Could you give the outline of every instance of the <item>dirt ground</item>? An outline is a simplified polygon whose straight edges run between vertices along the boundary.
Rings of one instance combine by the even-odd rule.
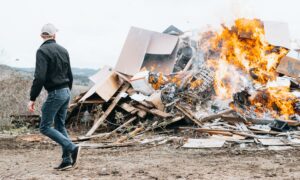
[[[295,149],[286,151],[270,151],[257,149],[245,149],[243,150],[235,148],[209,149],[185,149],[177,148],[171,145],[166,145],[149,148],[139,147],[129,147],[102,149],[83,149],[79,168],[66,171],[57,171],[52,168],[59,164],[61,151],[59,147],[52,144],[40,142],[31,143],[27,143],[15,141],[8,138],[0,139],[0,179],[103,179],[204,179],[300,179],[300,154],[299,149]]]

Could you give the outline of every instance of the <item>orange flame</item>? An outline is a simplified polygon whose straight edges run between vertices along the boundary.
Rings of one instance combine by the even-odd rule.
[[[215,71],[215,75],[214,88],[216,93],[216,97],[224,100],[232,99],[234,93],[238,92],[247,87],[255,85],[265,85],[270,81],[275,80],[278,75],[276,71],[276,68],[279,63],[281,58],[287,54],[288,50],[282,47],[276,47],[268,43],[266,39],[263,24],[260,20],[256,19],[251,20],[247,19],[237,19],[231,28],[224,26],[220,33],[209,32],[204,34],[199,42],[199,46],[203,51],[207,53],[207,65]],[[269,110],[273,112],[273,117],[277,117],[282,114],[287,119],[289,115],[295,114],[293,106],[296,98],[293,96],[288,87],[273,87],[258,92],[252,96],[250,101],[253,106],[256,106],[257,113],[261,113],[266,110]]]

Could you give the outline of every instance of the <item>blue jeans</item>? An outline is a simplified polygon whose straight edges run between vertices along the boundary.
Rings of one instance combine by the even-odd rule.
[[[62,152],[63,150],[62,158],[64,162],[71,162],[70,154],[76,147],[76,146],[69,138],[67,131],[65,127],[65,120],[67,112],[67,110],[70,98],[70,92],[69,88],[65,88],[57,90],[56,90],[49,92],[48,91],[48,96],[46,101],[45,102],[42,107],[42,116],[40,126],[40,132],[45,135],[52,139],[54,141],[62,146]],[[52,125],[54,121],[54,128],[52,128]]]

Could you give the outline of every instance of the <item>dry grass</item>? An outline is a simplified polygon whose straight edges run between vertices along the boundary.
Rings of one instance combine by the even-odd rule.
[[[14,114],[30,114],[27,110],[27,104],[29,100],[29,95],[32,82],[31,78],[7,68],[5,68],[0,74],[0,129],[6,129],[11,127],[11,120],[10,116]],[[39,97],[36,102],[36,112],[33,114],[40,114],[40,111],[42,103],[45,98],[47,93],[44,90]]]
[[[36,101],[36,111],[33,113],[29,113],[27,109],[27,105],[29,101],[30,96],[29,96],[32,83],[32,78],[33,78],[31,74],[22,73],[18,72],[11,68],[7,66],[0,65],[0,130],[5,130],[10,129],[14,127],[11,122],[12,120],[11,115],[23,115],[36,114],[41,115],[41,107],[43,103],[47,96],[47,93],[44,89],[39,96]],[[77,95],[89,89],[87,86],[78,85],[74,85],[72,91],[72,98]]]

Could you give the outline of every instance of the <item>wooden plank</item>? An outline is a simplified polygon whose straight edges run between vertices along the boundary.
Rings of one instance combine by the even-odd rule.
[[[148,108],[141,105],[136,105],[136,107],[149,113],[165,118],[174,116],[172,114],[161,111],[157,109],[148,109]]]
[[[203,124],[199,122],[198,119],[196,119],[193,115],[188,112],[182,107],[179,105],[175,105],[175,107],[179,110],[187,117],[196,124],[201,127],[202,125]]]
[[[98,134],[89,136],[79,136],[78,135],[77,140],[82,141],[91,139],[96,138],[100,138],[104,137],[110,133],[100,133],[102,134]]]
[[[198,120],[202,123],[210,120],[211,120],[219,118],[223,117],[221,116],[227,114],[234,112],[232,109],[227,109],[229,110],[225,110],[220,112],[216,114],[206,116]]]
[[[125,147],[132,146],[136,145],[136,143],[128,142],[130,143],[121,143],[115,144],[117,143],[105,144],[90,144],[84,143],[78,145],[85,148],[97,149],[104,148],[122,147]]]
[[[144,130],[144,127],[139,127],[137,128],[133,131],[131,132],[127,135],[123,136],[119,139],[115,142],[117,143],[121,143],[127,140],[128,139],[129,139],[135,136],[140,132]]]
[[[134,111],[135,110],[137,109],[131,105],[127,103],[123,103],[119,105],[121,108],[130,113]]]
[[[192,65],[194,61],[194,57],[193,59],[192,57],[186,65],[184,69],[183,68],[183,72],[187,72]]]
[[[184,127],[179,127],[179,130],[193,130],[202,132],[217,131],[225,132],[238,133],[249,133],[249,131],[232,130],[228,129],[216,129],[200,128]],[[280,133],[281,132],[269,131],[271,132],[263,131],[250,131],[250,132],[258,134],[264,134],[279,135]]]
[[[243,122],[235,122],[236,127],[241,131],[243,131],[247,132],[248,131],[249,133],[249,130]]]
[[[279,65],[277,67],[276,71],[283,74],[291,77],[298,78],[300,74],[300,60],[298,59],[286,56],[284,56],[280,61]]]
[[[136,120],[136,116],[135,116],[131,118],[123,124],[106,135],[103,137],[108,138],[115,133],[123,128],[127,126],[135,120]]]
[[[234,135],[230,132],[216,131],[207,131],[208,134],[219,135],[230,136]]]
[[[145,118],[147,114],[147,112],[142,110],[138,110],[137,115],[141,118]]]
[[[230,114],[224,114],[226,115],[222,115],[221,117],[224,121],[225,120],[229,122],[241,122],[239,121],[245,122],[245,119],[242,118],[236,115]]]
[[[122,94],[128,89],[130,85],[129,84],[125,84],[122,88],[118,95],[116,97],[105,112],[104,113],[95,123],[91,129],[90,129],[86,135],[87,136],[91,136],[96,130],[105,120],[121,99],[122,98]]]
[[[130,83],[130,80],[131,76],[128,76],[121,73],[117,71],[114,71],[119,77],[126,81]]]
[[[137,103],[139,103],[148,108],[152,108],[155,107],[151,104],[145,101],[140,101]]]
[[[177,116],[173,118],[168,120],[164,120],[164,121],[158,124],[157,121],[150,127],[145,130],[146,133],[147,131],[157,129],[155,128],[165,127],[170,124],[174,123],[183,119],[185,117],[183,116]]]
[[[150,113],[157,115],[161,117],[167,118],[168,117],[172,117],[173,115],[169,113],[164,112],[157,109],[150,109]]]
[[[166,120],[158,124],[157,127],[166,127],[166,126],[181,120],[185,117],[183,116],[177,116],[169,120]]]
[[[79,135],[78,140],[87,140],[95,138],[106,139],[108,138],[119,130],[125,127],[129,124],[135,120],[136,120],[136,116],[135,116],[131,118],[123,124],[114,130],[108,133],[104,133],[90,136],[80,136]]]

